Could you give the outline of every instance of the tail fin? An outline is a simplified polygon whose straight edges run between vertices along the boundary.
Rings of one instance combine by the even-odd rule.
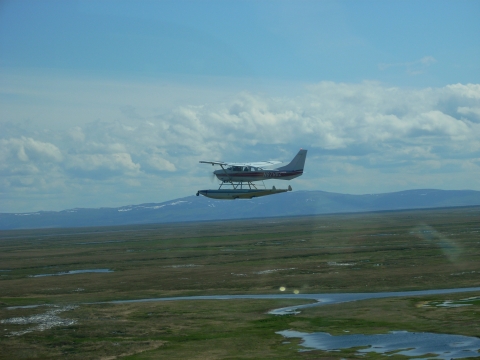
[[[293,171],[303,171],[307,153],[307,150],[305,150],[301,149],[289,164],[285,166],[281,167],[280,167],[276,170]]]

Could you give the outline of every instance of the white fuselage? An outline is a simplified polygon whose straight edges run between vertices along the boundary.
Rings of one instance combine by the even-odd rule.
[[[293,179],[303,174],[303,170],[264,170],[259,168],[233,166],[226,169],[222,169],[214,171],[214,173],[219,180],[226,182],[248,182],[261,181],[270,179],[289,180]]]

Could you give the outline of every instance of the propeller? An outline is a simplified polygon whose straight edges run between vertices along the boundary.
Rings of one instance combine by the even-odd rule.
[[[213,183],[216,177],[216,175],[212,172],[211,171],[210,179],[211,183]]]

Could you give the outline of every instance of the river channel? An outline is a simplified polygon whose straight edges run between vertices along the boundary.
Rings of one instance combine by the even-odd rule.
[[[173,301],[198,300],[222,300],[245,299],[310,299],[317,302],[309,304],[287,307],[271,310],[268,314],[277,315],[283,315],[299,313],[300,310],[305,308],[324,305],[372,299],[415,296],[433,295],[468,292],[480,291],[480,287],[447,289],[394,292],[364,293],[344,293],[304,294],[300,293],[296,294],[278,294],[256,295],[216,295],[194,296],[155,298],[151,298],[131,300],[117,300],[106,302],[98,302],[90,304],[112,303],[113,304],[131,303],[146,302]]]
[[[285,330],[277,333],[287,338],[301,338],[304,349],[299,351],[319,350],[332,351],[356,347],[361,347],[357,352],[357,356],[369,352],[375,352],[381,354],[394,354],[410,356],[417,358],[440,359],[453,359],[480,356],[480,338],[457,335],[428,333],[413,333],[406,331],[392,331],[388,334],[366,335],[353,335],[333,336],[327,333],[320,332],[314,333],[305,333],[289,330]],[[250,295],[225,295],[160,298],[154,298],[134,300],[121,300],[108,302],[114,304],[141,302],[170,301],[199,300],[263,299],[308,299],[315,300],[315,303],[280,308],[272,310],[268,314],[278,315],[297,314],[303,309],[310,307],[372,299],[415,296],[434,295],[480,291],[480,287],[469,288],[392,292],[370,293],[294,294]]]
[[[356,352],[360,355],[366,352],[393,353],[417,357],[426,356],[430,359],[448,359],[480,356],[480,338],[445,334],[421,333],[413,333],[397,329],[387,334],[367,335],[358,334],[354,335],[333,336],[327,333],[320,332],[314,333],[303,333],[291,330],[276,332],[286,338],[301,338],[304,349],[299,351],[319,350],[330,351],[355,347],[363,347]],[[277,315],[291,315],[298,314],[304,308],[372,299],[448,294],[480,291],[480,287],[464,288],[396,292],[360,293],[300,294],[234,295],[191,296],[159,298],[151,298],[132,300],[118,300],[103,302],[83,303],[84,305],[91,304],[118,304],[167,301],[215,300],[254,299],[311,299],[314,303],[280,308],[272,310],[268,314]],[[36,316],[33,320],[29,318],[13,318],[0,321],[4,323],[17,321],[40,323]],[[41,324],[36,327],[27,330],[26,332],[57,326],[57,322],[50,320],[48,324]],[[9,309],[30,308],[36,306],[16,306]],[[22,335],[19,333],[12,333],[7,336]]]

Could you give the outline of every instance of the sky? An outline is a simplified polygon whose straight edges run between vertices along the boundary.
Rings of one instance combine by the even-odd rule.
[[[318,190],[355,194],[370,194],[423,188],[480,190],[480,4],[477,0],[310,1],[306,0],[210,1],[56,0],[0,1],[0,212],[24,212],[60,210],[81,207],[108,207],[165,201],[196,194],[197,190],[215,188],[219,185],[211,180],[212,166],[198,163],[200,160],[241,162],[271,160],[290,161],[300,148],[309,149],[304,175],[291,181],[268,181],[265,185],[298,190]]]

